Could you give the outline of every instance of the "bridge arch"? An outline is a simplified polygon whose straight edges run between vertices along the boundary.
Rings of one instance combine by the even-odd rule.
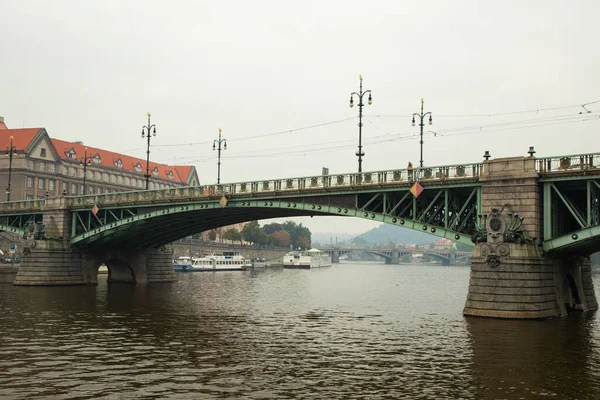
[[[118,218],[114,209],[107,208],[105,212],[117,217],[97,224],[87,226],[87,232],[83,229],[77,230],[71,238],[71,244],[77,246],[94,246],[117,245],[127,238],[134,238],[134,245],[138,247],[160,246],[203,231],[247,221],[286,217],[309,216],[346,216],[372,220],[410,229],[417,230],[465,244],[472,245],[469,234],[450,230],[442,227],[378,212],[338,205],[322,204],[318,202],[305,202],[276,199],[229,200],[224,208],[216,199],[211,201],[188,202],[178,205],[140,208],[137,213],[130,211],[130,215]],[[76,210],[74,216],[77,220],[73,226],[86,228],[82,216],[91,221],[88,210]]]

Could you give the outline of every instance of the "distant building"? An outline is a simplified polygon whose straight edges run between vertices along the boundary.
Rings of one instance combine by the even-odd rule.
[[[83,162],[87,161],[86,172],[86,195],[124,191],[145,190],[146,160],[128,156],[123,154],[85,145],[81,142],[72,142],[51,138],[44,128],[9,129],[4,122],[4,118],[0,116],[0,149],[9,149],[12,136],[13,154],[11,173],[11,200],[23,200],[41,198],[46,196],[75,195],[83,195]],[[149,189],[162,189],[171,187],[192,186],[200,185],[196,169],[192,166],[175,166],[149,162]],[[1,157],[0,165],[0,189],[8,187],[9,157]],[[2,195],[3,189],[0,193],[1,201],[6,201],[6,194]],[[86,152],[88,160],[83,160]]]
[[[452,250],[454,247],[454,243],[452,240],[446,239],[442,239],[435,243],[434,244],[434,249],[437,250]]]

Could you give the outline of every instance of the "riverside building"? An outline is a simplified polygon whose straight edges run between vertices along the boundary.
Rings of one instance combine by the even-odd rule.
[[[145,190],[146,160],[114,152],[85,145],[81,142],[72,142],[51,138],[44,128],[9,129],[4,122],[4,118],[0,116],[0,150],[6,149],[6,156],[0,157],[0,191],[0,200],[7,201],[10,171],[10,200],[28,200],[42,198],[46,196],[83,195],[84,161],[86,174],[85,190],[88,195],[126,191]],[[175,166],[149,162],[149,190],[173,187],[200,185],[196,169],[192,166]],[[12,136],[12,152],[10,149]]]

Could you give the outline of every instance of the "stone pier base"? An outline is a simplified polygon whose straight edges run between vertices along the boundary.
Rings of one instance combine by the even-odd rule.
[[[80,252],[70,247],[66,241],[56,241],[52,240],[40,241],[35,242],[35,247],[31,248],[30,252],[22,257],[22,261],[18,272],[13,283],[15,285],[31,285],[35,286],[54,285],[81,285],[86,283],[82,267],[82,257]]]
[[[18,272],[20,264],[0,264],[0,284],[5,283],[7,283],[12,284],[14,281]]]
[[[173,249],[169,246],[159,249],[149,249],[145,250],[145,255],[147,275],[148,283],[173,282],[177,280],[175,274],[173,266]]]
[[[108,267],[108,282],[115,283],[144,283],[175,282],[176,278],[172,263],[172,250],[169,246],[159,249],[145,249],[111,250],[104,252],[95,252],[83,249],[71,248],[67,241],[37,240],[34,247],[24,256],[18,270],[12,278],[0,269],[0,279],[10,280],[15,285],[43,286],[76,285],[93,285],[98,283],[97,276],[99,267],[103,264]]]
[[[473,252],[469,289],[463,315],[498,318],[533,319],[555,317],[565,315],[571,310],[580,310],[585,311],[597,309],[598,305],[595,297],[589,260],[582,257],[555,259],[542,255],[537,247],[533,244],[524,245],[508,243],[508,255],[500,257],[500,264],[490,263],[486,255],[481,255],[481,245],[476,245]]]

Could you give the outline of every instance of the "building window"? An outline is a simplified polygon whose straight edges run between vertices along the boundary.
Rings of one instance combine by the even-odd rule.
[[[129,177],[125,177],[124,179],[124,183],[126,186],[130,186],[130,179]]]
[[[103,193],[102,192],[102,188],[98,187],[96,189],[96,193],[99,194]]]
[[[68,189],[68,183],[66,182],[62,182],[62,192],[67,193]]]
[[[63,175],[68,176],[68,168],[67,166],[63,166]]]
[[[71,186],[71,194],[76,195],[77,193],[77,185],[74,183],[72,183]]]
[[[82,169],[80,170],[79,171],[81,179],[82,177],[83,179],[84,174],[84,170]]]
[[[110,178],[111,183],[115,183],[116,181],[116,177],[115,175],[111,175]]]
[[[53,179],[49,179],[51,180],[48,180],[48,190],[50,191],[54,191],[55,189],[55,181]]]
[[[140,163],[136,164],[134,168],[137,172],[141,172],[142,171],[142,167]]]
[[[33,200],[33,195],[26,195],[26,200]]]
[[[44,162],[40,162],[38,166],[39,167],[39,171],[41,172],[45,172],[45,164]]]
[[[172,171],[168,171],[167,176],[169,179],[173,179],[173,175]]]
[[[77,177],[77,168],[71,168],[71,174],[73,177]]]
[[[76,154],[74,150],[74,149],[71,148],[70,150],[65,153],[66,157],[71,159],[75,159],[76,158]]]
[[[95,174],[95,178],[97,181],[101,181],[102,179],[102,173],[100,172],[96,172]]]
[[[96,154],[93,159],[93,162],[97,164],[99,164],[101,161],[101,159],[99,155],[97,154]]]
[[[34,178],[32,177],[27,177],[26,184],[27,188],[33,188],[34,182]]]
[[[35,162],[32,160],[29,161],[29,166],[31,170],[35,170]]]
[[[94,194],[94,189],[93,187],[89,187],[88,192],[90,195]]]
[[[152,170],[152,174],[155,176],[158,176],[159,175],[159,171],[157,167],[156,167]]]
[[[40,157],[46,157],[46,150],[45,148],[41,148],[40,151]]]
[[[123,184],[123,177],[119,175],[117,178],[117,181],[119,185]]]
[[[114,163],[115,166],[120,169],[123,167],[122,161],[119,159],[117,159]]]
[[[45,189],[45,179],[38,178],[38,189]]]
[[[49,164],[49,169],[51,173],[56,173],[56,164]]]

